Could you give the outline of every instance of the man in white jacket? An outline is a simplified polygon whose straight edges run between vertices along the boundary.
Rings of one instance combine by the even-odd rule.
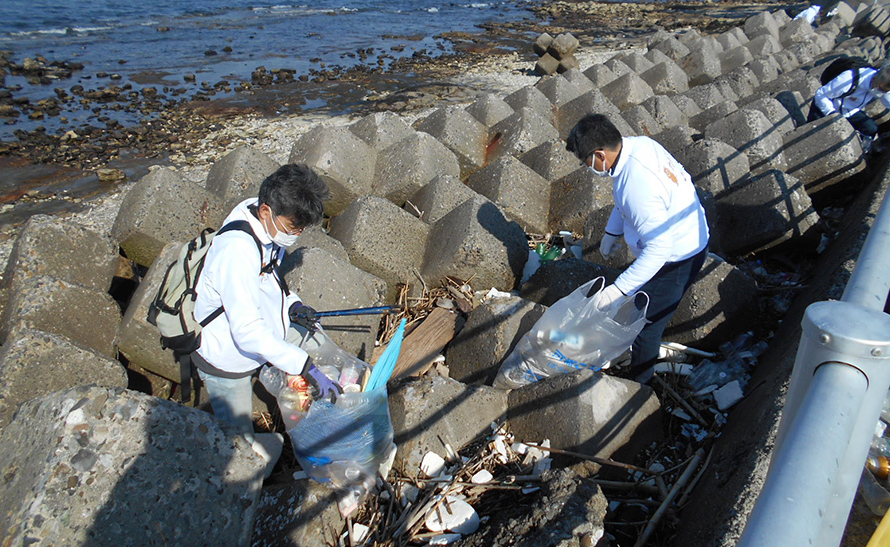
[[[239,230],[229,230],[216,236],[207,252],[203,271],[196,287],[195,318],[200,321],[218,313],[202,330],[200,347],[192,356],[192,361],[206,387],[215,418],[235,425],[261,455],[271,461],[266,475],[280,454],[283,440],[280,435],[254,436],[252,418],[252,393],[251,376],[263,365],[268,363],[292,375],[302,375],[324,396],[338,388],[312,364],[306,352],[295,344],[299,339],[291,327],[291,319],[304,309],[297,295],[289,291],[277,268],[286,248],[294,244],[305,227],[320,223],[323,215],[323,203],[329,194],[325,183],[306,165],[284,165],[262,182],[257,197],[240,202],[224,221],[224,226],[234,221],[247,221],[252,234]]]
[[[619,238],[623,237],[636,259],[601,295],[601,306],[608,307],[617,304],[638,291],[643,291],[649,296],[648,323],[632,344],[629,377],[636,378],[656,362],[664,329],[686,291],[700,271],[708,251],[709,232],[704,212],[689,174],[660,144],[648,137],[622,137],[618,129],[603,114],[588,114],[575,125],[567,140],[567,150],[571,151],[596,174],[613,177],[613,196],[615,205],[607,224],[600,246],[601,253],[607,257],[620,248]]]
[[[843,71],[816,91],[807,121],[812,121],[836,113],[846,118],[855,129],[862,134],[865,152],[867,152],[878,133],[878,124],[864,111],[867,105],[878,98],[886,108],[890,108],[890,98],[887,94],[890,90],[890,63],[885,62],[879,70],[869,66]]]

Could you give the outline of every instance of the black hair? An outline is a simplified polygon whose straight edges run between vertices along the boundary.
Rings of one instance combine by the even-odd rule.
[[[329,191],[324,181],[310,168],[303,164],[285,164],[264,180],[261,184],[258,194],[258,205],[267,204],[274,214],[283,216],[291,220],[295,227],[306,227],[320,223],[323,217],[324,203],[329,197]]]
[[[573,127],[566,141],[566,150],[575,154],[581,161],[585,161],[597,150],[614,150],[620,145],[622,136],[620,132],[610,120],[604,114],[587,114]]]

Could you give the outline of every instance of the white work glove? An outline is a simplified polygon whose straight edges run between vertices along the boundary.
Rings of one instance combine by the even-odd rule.
[[[608,258],[612,253],[617,251],[621,248],[620,236],[613,235],[605,233],[601,241],[600,247],[600,251],[604,258]]]
[[[599,295],[596,307],[599,310],[608,310],[616,306],[620,303],[623,302],[626,296],[616,285],[612,284],[604,288]]]

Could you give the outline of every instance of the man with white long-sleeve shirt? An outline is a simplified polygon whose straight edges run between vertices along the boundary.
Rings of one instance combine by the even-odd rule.
[[[708,251],[709,232],[704,212],[689,174],[660,144],[648,137],[622,137],[618,129],[603,114],[588,114],[575,125],[567,139],[567,150],[572,152],[596,174],[613,177],[613,195],[615,206],[608,221],[600,246],[601,253],[607,257],[620,248],[619,238],[623,237],[636,259],[601,295],[602,306],[612,306],[640,290],[649,295],[648,322],[631,347],[630,377],[638,377],[656,362],[663,332],[684,294],[700,270]]]
[[[280,454],[283,438],[279,435],[254,435],[252,419],[252,391],[251,376],[262,366],[267,363],[293,375],[303,375],[324,397],[338,388],[314,366],[304,350],[294,343],[299,338],[291,327],[292,318],[311,309],[302,305],[298,296],[289,291],[277,268],[286,248],[293,244],[305,227],[320,223],[323,216],[323,203],[329,194],[326,184],[308,166],[288,164],[283,166],[262,182],[257,197],[240,202],[224,221],[224,226],[237,221],[242,229],[229,229],[215,236],[205,258],[204,267],[196,288],[195,316],[200,322],[209,320],[202,330],[200,347],[192,356],[192,361],[207,389],[214,414],[219,420],[233,424],[272,465]]]
[[[816,91],[809,113],[808,122],[836,113],[846,118],[855,129],[862,134],[865,152],[869,149],[878,133],[878,125],[865,111],[866,106],[876,99],[881,100],[885,107],[890,108],[890,96],[886,95],[890,88],[890,63],[885,62],[879,70],[869,66],[843,71]]]

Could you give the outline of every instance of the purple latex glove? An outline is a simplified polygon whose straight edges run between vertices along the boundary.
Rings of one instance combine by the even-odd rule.
[[[343,393],[342,387],[335,381],[330,379],[323,373],[310,361],[306,369],[303,371],[302,376],[308,381],[316,399],[324,399],[332,402],[336,402],[338,395]]]

